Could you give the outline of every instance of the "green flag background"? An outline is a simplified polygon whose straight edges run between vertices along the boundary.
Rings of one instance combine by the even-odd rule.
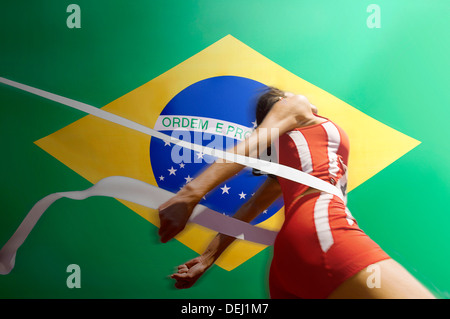
[[[225,36],[230,34],[286,69],[387,125],[418,140],[421,144],[351,192],[348,205],[361,227],[393,257],[401,263],[439,297],[448,298],[450,289],[449,214],[448,202],[450,193],[449,106],[450,43],[448,38],[450,2],[446,0],[416,0],[376,1],[381,10],[381,28],[369,29],[366,23],[370,1],[339,1],[191,0],[76,1],[42,0],[38,1],[2,1],[0,8],[0,76],[96,106],[101,107],[165,72]],[[13,272],[0,278],[0,298],[268,298],[267,273],[272,251],[270,247],[230,272],[215,266],[190,290],[176,290],[168,276],[175,266],[196,256],[195,252],[175,240],[163,245],[158,242],[156,227],[115,200],[108,198],[91,198],[81,202],[62,199],[49,209],[19,251]],[[83,117],[80,112],[0,84],[1,179],[0,192],[0,247],[7,241],[30,209],[40,198],[57,191],[86,189],[90,183],[38,147],[34,142]],[[81,29],[69,29],[66,24],[67,5],[77,3],[81,9]],[[81,289],[69,289],[66,284],[68,264],[78,264],[81,269]]]

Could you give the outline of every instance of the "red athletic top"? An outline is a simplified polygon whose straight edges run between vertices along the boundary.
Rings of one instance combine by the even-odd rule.
[[[297,128],[282,135],[279,139],[278,145],[276,145],[279,163],[297,169],[335,185],[340,178],[345,174],[348,162],[349,148],[349,139],[345,132],[338,126],[326,118],[320,117],[326,120],[325,122],[305,127]],[[290,180],[278,177],[279,182],[281,186],[284,199],[286,212],[288,212],[291,205],[296,198],[309,188],[309,187]],[[346,184],[340,186],[345,196],[346,190]]]
[[[390,257],[382,249],[361,230],[346,206],[345,196],[343,202],[339,197],[323,192],[312,193],[295,200],[309,187],[283,178],[278,178],[282,190],[285,203],[285,220],[275,240],[269,280],[271,298],[325,298],[345,281],[372,264]],[[277,147],[279,163],[302,171],[337,186],[345,194],[346,188],[346,169],[349,152],[349,140],[344,131],[326,118],[323,123],[295,129],[281,136]]]

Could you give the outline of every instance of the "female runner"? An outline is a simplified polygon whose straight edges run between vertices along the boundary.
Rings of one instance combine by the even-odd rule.
[[[280,177],[269,177],[250,200],[237,211],[234,218],[249,222],[268,207],[282,194],[285,206],[285,221],[275,240],[269,278],[270,298],[433,298],[432,294],[400,265],[392,259],[360,229],[348,210],[344,199]],[[316,108],[303,96],[271,88],[258,101],[256,114],[258,127],[249,139],[234,148],[235,153],[256,158],[262,151],[258,148],[263,144],[269,145],[278,140],[277,150],[280,164],[295,168],[335,185],[346,195],[346,168],[349,151],[348,137],[342,129],[328,119],[318,116]],[[161,225],[159,232],[162,242],[167,242],[183,229],[195,206],[206,193],[241,170],[243,165],[218,160],[159,208]],[[233,241],[234,237],[218,234],[202,255],[179,266],[178,272],[170,276],[176,280],[175,286],[181,289],[191,287]],[[374,286],[369,279],[374,270],[379,272],[378,283]],[[278,128],[278,135],[266,134],[273,128]]]

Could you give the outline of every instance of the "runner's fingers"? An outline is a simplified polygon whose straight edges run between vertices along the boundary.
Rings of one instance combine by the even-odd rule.
[[[179,266],[178,267],[178,273],[184,273],[188,272],[189,268],[184,264]]]

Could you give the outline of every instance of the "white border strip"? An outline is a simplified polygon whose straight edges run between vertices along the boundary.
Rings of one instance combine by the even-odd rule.
[[[185,130],[190,131],[207,133],[211,134],[220,135],[241,141],[243,140],[252,134],[253,130],[252,128],[228,121],[220,120],[213,118],[197,116],[177,115],[160,115],[157,119],[154,128],[155,130],[162,131]]]

